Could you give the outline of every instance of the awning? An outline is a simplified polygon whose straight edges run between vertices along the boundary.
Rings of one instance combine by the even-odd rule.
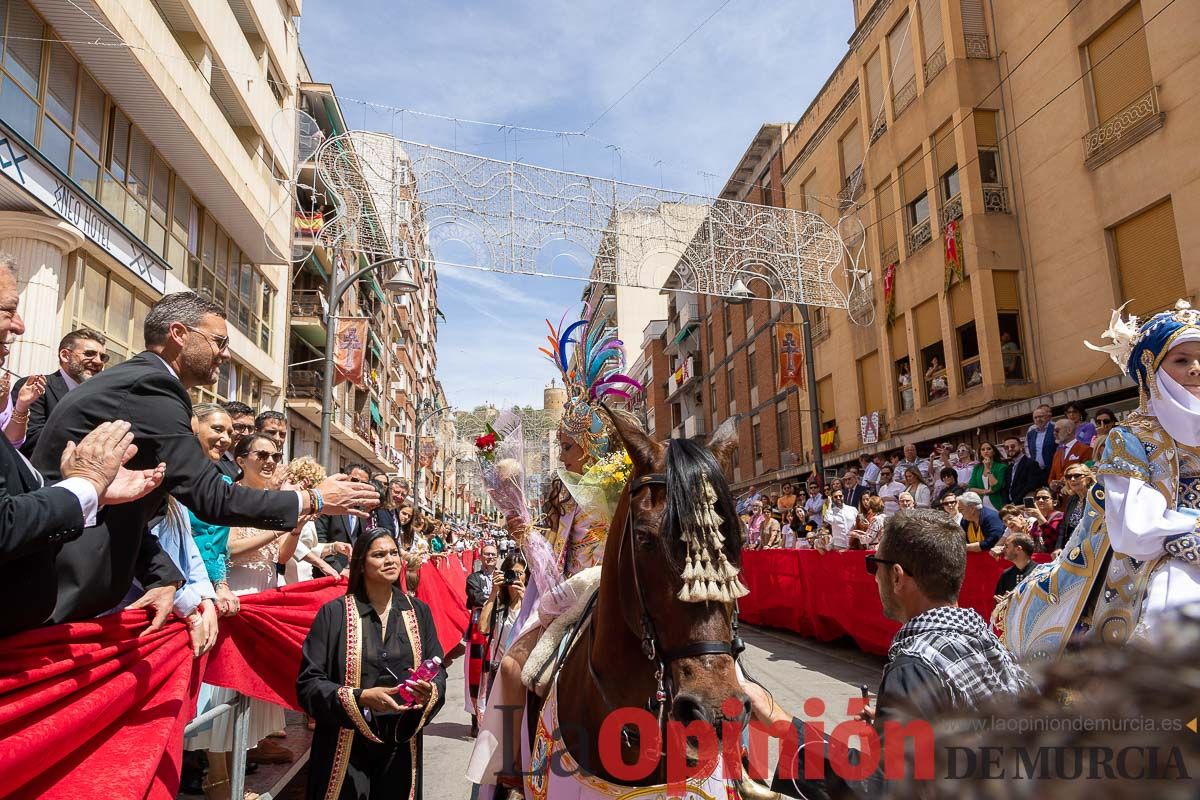
[[[382,349],[382,343],[378,336],[372,328],[368,326],[368,333],[371,340],[371,347],[372,351],[381,362],[383,360]]]
[[[382,426],[383,422],[377,403],[373,400],[370,403],[370,412],[375,423]]]
[[[697,325],[694,323],[681,328],[679,332],[670,344],[674,345],[680,343],[690,335]]]
[[[328,276],[315,253],[310,253],[304,262],[304,265],[310,269],[320,277],[323,281],[328,281]]]

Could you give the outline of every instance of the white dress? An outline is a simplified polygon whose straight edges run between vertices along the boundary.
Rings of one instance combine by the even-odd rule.
[[[275,539],[258,549],[231,556],[227,579],[230,590],[238,597],[276,588],[279,583],[276,566],[278,560],[280,539]],[[234,716],[231,712],[217,717],[208,725],[186,740],[185,748],[191,750],[205,750],[215,752],[231,752],[233,748]],[[252,698],[249,702],[249,730],[247,741],[248,747],[254,747],[271,733],[283,730],[286,724],[283,707]],[[197,703],[197,715],[216,705],[233,701],[238,694],[235,690],[203,684]],[[256,528],[231,528],[229,543],[260,533]],[[260,657],[269,658],[271,654],[263,653]]]

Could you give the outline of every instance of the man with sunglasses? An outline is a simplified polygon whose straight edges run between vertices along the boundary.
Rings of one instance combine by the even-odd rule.
[[[106,337],[92,329],[82,328],[67,333],[60,342],[58,353],[59,370],[44,377],[44,391],[27,409],[28,418],[24,443],[20,447],[21,452],[27,456],[32,454],[50,413],[67,393],[103,370],[109,359],[106,349]],[[12,389],[13,399],[17,398],[25,385],[33,376],[19,379]]]
[[[28,571],[36,573],[36,582],[15,597],[7,586],[0,590],[35,626],[91,617],[114,607],[124,596],[136,575],[147,591],[146,604],[155,610],[153,627],[161,627],[170,611],[180,573],[155,543],[150,531],[170,494],[204,522],[282,531],[294,530],[302,514],[365,514],[378,503],[378,495],[370,485],[354,484],[341,474],[329,477],[311,491],[256,490],[230,484],[203,451],[192,430],[190,390],[214,384],[231,354],[224,308],[190,291],[163,296],[146,314],[143,331],[147,350],[87,381],[64,397],[51,414],[31,459],[51,481],[59,477],[59,460],[67,445],[106,420],[125,419],[131,423],[137,450],[128,464],[134,470],[165,463],[165,477],[160,486],[140,500],[103,509],[95,524],[56,551],[48,551]],[[146,563],[146,553],[154,553],[158,570]]]

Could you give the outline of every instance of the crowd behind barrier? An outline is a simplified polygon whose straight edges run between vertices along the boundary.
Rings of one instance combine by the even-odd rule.
[[[743,551],[743,581],[751,593],[739,602],[739,617],[747,623],[787,630],[808,638],[827,641],[849,636],[865,652],[884,656],[900,624],[884,617],[875,578],[866,571],[864,560],[872,551],[857,550],[823,553],[812,550],[775,550]],[[959,599],[959,606],[973,608],[986,620],[994,608],[994,592],[999,576],[1011,564],[985,553],[968,553],[966,576]],[[1034,561],[1045,562],[1052,558],[1047,554],[1035,554]]]
[[[175,798],[179,786],[184,726],[194,717],[200,681],[234,689],[244,695],[296,709],[295,684],[303,641],[320,606],[345,592],[345,579],[323,578],[243,597],[239,614],[221,620],[220,637],[214,650],[197,661],[192,656],[189,637],[182,620],[172,620],[163,629],[139,638],[146,625],[146,611],[128,611],[91,620],[44,627],[0,639],[0,777],[0,798]],[[473,552],[434,558],[422,565],[416,594],[433,609],[440,642],[448,653],[460,642],[466,625],[465,579],[472,566]]]

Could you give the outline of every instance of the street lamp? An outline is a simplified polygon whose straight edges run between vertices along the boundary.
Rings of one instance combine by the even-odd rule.
[[[425,422],[437,415],[451,409],[449,406],[443,407],[436,406],[435,401],[426,398],[418,401],[416,408],[417,415],[414,433],[414,446],[413,453],[414,477],[413,484],[414,506],[419,509],[421,502],[421,484],[420,447],[420,431]],[[420,417],[421,409],[433,406],[435,407],[425,415]]]
[[[334,385],[337,308],[345,292],[360,278],[391,264],[398,264],[399,268],[383,285],[383,289],[399,294],[408,294],[418,291],[420,287],[410,276],[409,256],[399,256],[380,260],[358,270],[340,282],[335,283],[335,273],[331,272],[329,282],[331,286],[329,308],[327,315],[327,336],[324,359],[324,370],[322,394],[322,414],[318,461],[332,473],[331,454],[331,436],[334,411],[333,394]]]

